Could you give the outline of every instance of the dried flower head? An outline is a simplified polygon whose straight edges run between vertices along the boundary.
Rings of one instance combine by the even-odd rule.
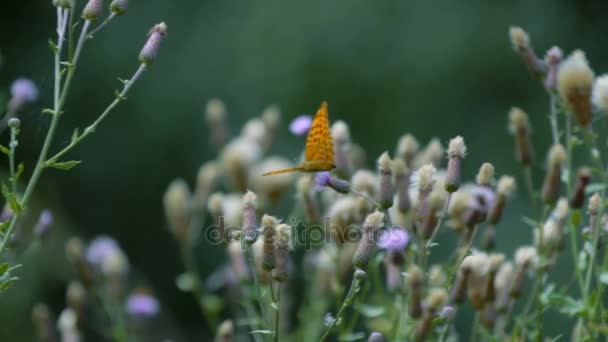
[[[436,169],[432,164],[428,164],[423,166],[416,172],[416,176],[418,181],[418,186],[419,192],[430,193],[435,183],[435,179]]]
[[[530,135],[531,130],[527,114],[522,109],[514,107],[510,110],[509,114],[510,130],[514,137],[515,141],[516,160],[523,165],[530,165],[533,160],[533,150]]]
[[[544,61],[538,58],[532,47],[531,47],[529,35],[520,27],[515,26],[511,26],[509,30],[509,35],[513,48],[519,55],[530,71],[537,77],[542,77],[547,71],[547,66]]]
[[[578,123],[582,127],[586,127],[590,124],[592,116],[591,97],[595,74],[589,66],[586,56],[581,50],[576,50],[567,58],[561,64],[558,72],[557,81],[557,87],[560,96]]]
[[[181,243],[185,243],[189,240],[189,235],[191,215],[191,198],[190,191],[186,182],[182,179],[178,178],[171,182],[164,194],[163,201],[165,212],[170,230],[176,240]]]
[[[419,168],[424,165],[429,164],[433,164],[436,168],[440,166],[441,162],[444,158],[445,152],[439,138],[433,138],[424,149],[421,153],[418,154],[414,161],[413,168]]]
[[[353,265],[357,268],[364,270],[366,269],[370,261],[376,245],[376,234],[377,232],[383,224],[385,214],[379,211],[375,211],[374,213],[369,214],[366,218],[362,228],[363,229],[361,238],[353,258]]]
[[[436,264],[431,267],[429,271],[429,282],[432,287],[444,287],[447,280],[447,278],[446,274],[441,266]]]
[[[274,279],[280,282],[287,280],[289,272],[288,268],[289,260],[289,251],[291,240],[291,236],[292,226],[285,224],[279,224],[276,229],[277,233],[276,248],[276,267],[273,271],[273,275]]]
[[[461,179],[461,160],[465,157],[466,153],[466,146],[464,140],[461,136],[457,136],[450,141],[447,153],[448,157],[447,175],[445,181],[445,187],[446,191],[451,192],[455,192],[459,188]]]
[[[543,185],[541,196],[544,202],[548,204],[554,204],[559,195],[561,182],[562,165],[566,161],[567,155],[564,147],[559,144],[555,144],[549,151],[547,163],[547,171]]]
[[[548,50],[545,56],[545,62],[548,67],[544,82],[545,88],[549,91],[553,93],[557,87],[557,78],[559,67],[561,63],[563,58],[563,52],[559,47],[555,46]]]
[[[243,223],[242,230],[244,242],[250,244],[254,243],[257,239],[258,235],[258,231],[256,215],[256,208],[257,196],[251,191],[247,191],[243,197]]]
[[[392,161],[390,157],[387,152],[384,152],[378,160],[378,171],[380,175],[379,196],[379,203],[382,207],[386,209],[390,208],[393,204],[394,194],[393,182],[392,165]]]
[[[279,220],[275,217],[268,215],[264,215],[262,218],[263,244],[263,251],[262,268],[267,271],[270,271],[276,267],[275,239],[276,234],[276,230],[279,224]]]
[[[492,185],[495,169],[493,165],[490,163],[486,162],[482,164],[476,177],[476,181],[478,185],[489,187]]]
[[[515,262],[518,266],[526,268],[531,267],[536,267],[538,260],[538,255],[535,247],[531,246],[525,246],[517,249],[515,253]]]
[[[403,160],[406,165],[411,168],[413,166],[412,163],[419,150],[419,144],[416,138],[411,134],[407,133],[400,138],[397,146],[396,155],[402,160]]]

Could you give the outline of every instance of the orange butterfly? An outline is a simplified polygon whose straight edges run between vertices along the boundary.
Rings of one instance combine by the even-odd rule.
[[[335,169],[333,143],[330,131],[327,106],[327,102],[323,101],[315,116],[307,137],[305,153],[305,160],[297,167],[264,173],[262,176],[279,174],[298,171],[301,172],[310,172],[327,171]]]

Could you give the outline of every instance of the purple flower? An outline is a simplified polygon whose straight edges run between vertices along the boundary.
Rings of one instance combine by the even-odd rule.
[[[496,196],[493,190],[487,187],[483,186],[474,186],[471,188],[471,192],[474,196],[477,201],[478,207],[480,209],[484,212],[486,212],[492,208],[494,204],[495,198]]]
[[[331,188],[337,192],[344,194],[348,193],[350,190],[350,182],[331,176],[330,172],[326,171],[322,171],[315,174],[315,181],[314,188],[318,193],[327,187]]]
[[[453,320],[456,314],[456,310],[453,306],[449,305],[444,305],[438,314],[438,316],[448,322]]]
[[[38,97],[39,92],[37,87],[34,82],[28,79],[24,78],[19,78],[12,83],[11,88],[11,94],[14,99],[20,99],[25,102],[31,102],[35,101]]]
[[[157,315],[160,310],[160,305],[157,299],[153,296],[149,294],[142,292],[136,292],[127,298],[126,306],[126,310],[129,315],[136,317],[146,318],[150,318]]]
[[[317,172],[315,175],[315,185],[314,187],[315,191],[319,192],[321,191],[330,184],[331,177],[330,172],[326,171],[320,171],[322,172]]]
[[[103,235],[96,238],[90,242],[86,252],[86,258],[89,263],[93,265],[99,266],[109,257],[118,253],[122,253],[122,252],[117,242],[113,239],[107,236]]]
[[[383,231],[381,234],[378,241],[378,246],[383,249],[391,251],[400,251],[404,250],[407,246],[409,242],[410,238],[409,234],[406,230],[401,227],[396,226]]]
[[[307,134],[312,124],[312,118],[309,114],[308,116],[307,114],[296,117],[290,124],[289,129],[292,134],[299,136]]]
[[[43,210],[34,229],[34,235],[40,238],[44,237],[48,232],[49,231],[54,219],[52,214],[49,210],[45,209],[46,210]]]

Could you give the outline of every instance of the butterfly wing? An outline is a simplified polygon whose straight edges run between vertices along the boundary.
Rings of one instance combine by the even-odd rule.
[[[323,101],[314,118],[310,129],[307,138],[305,153],[305,162],[319,163],[334,166],[334,154],[333,143],[330,131],[327,104],[327,102]]]

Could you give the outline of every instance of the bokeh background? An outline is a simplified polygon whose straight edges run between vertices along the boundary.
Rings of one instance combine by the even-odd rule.
[[[278,0],[242,1],[177,0],[173,1],[133,1],[126,16],[119,18],[86,46],[54,149],[66,144],[74,127],[86,126],[113,98],[115,89],[120,86],[117,77],[128,78],[137,66],[137,55],[152,24],[165,20],[170,30],[159,59],[97,133],[71,153],[72,158],[86,161],[71,172],[50,171],[45,174],[38,188],[34,206],[51,208],[58,217],[53,237],[41,249],[27,256],[18,286],[0,298],[0,341],[32,340],[29,309],[41,299],[60,311],[71,272],[63,255],[63,241],[68,234],[89,238],[102,233],[115,237],[127,253],[133,267],[161,299],[164,315],[160,337],[172,337],[176,340],[201,340],[207,335],[194,302],[175,288],[175,277],[183,270],[175,244],[167,231],[160,199],[168,183],[177,176],[192,181],[200,164],[215,157],[203,119],[203,109],[208,98],[219,97],[227,104],[232,132],[271,103],[279,105],[285,117],[275,152],[296,157],[303,141],[287,133],[287,122],[299,114],[313,112],[322,99],[329,101],[331,118],[346,120],[353,136],[373,159],[385,150],[393,150],[399,136],[410,131],[423,143],[436,136],[444,142],[457,134],[465,136],[470,152],[464,166],[466,175],[471,178],[483,161],[492,161],[499,173],[521,174],[514,162],[510,137],[507,133],[507,110],[518,105],[531,114],[537,153],[541,160],[549,143],[547,114],[549,102],[541,86],[532,78],[511,49],[507,34],[510,24],[522,25],[530,34],[539,55],[555,44],[568,52],[581,47],[598,73],[608,70],[608,3],[604,1],[545,0],[529,1],[428,1],[368,0],[291,2]],[[3,1],[0,11],[0,48],[4,61],[0,73],[0,89],[5,95],[12,80],[23,75],[36,80],[42,91],[40,101],[22,113],[23,125],[19,155],[30,172],[49,122],[39,111],[50,104],[52,60],[47,41],[53,34],[55,14],[50,1]],[[502,251],[529,240],[532,232],[516,217],[510,217],[497,234]],[[209,273],[218,263],[219,249],[198,248],[203,274]],[[522,195],[510,208],[514,212],[528,208]],[[538,169],[534,175],[538,181],[542,175]],[[567,259],[561,271],[567,274]],[[0,137],[7,145],[8,135]]]

